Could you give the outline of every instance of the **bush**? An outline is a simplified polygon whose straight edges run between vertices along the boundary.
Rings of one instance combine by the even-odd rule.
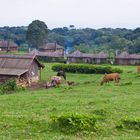
[[[131,118],[125,117],[127,118],[124,118],[120,120],[118,125],[117,126],[118,129],[125,129],[123,128],[134,130],[140,130],[140,118]]]
[[[115,73],[120,73],[124,72],[122,70],[117,68],[113,68],[109,66],[98,66],[87,64],[57,64],[52,66],[52,70],[56,71],[63,70],[66,72],[76,73],[80,73],[93,74],[99,74],[112,73],[117,72]]]
[[[68,115],[56,116],[51,117],[53,126],[55,129],[55,131],[57,127],[58,129],[59,130],[66,133],[74,133],[82,131],[96,131],[97,129],[96,123],[96,119],[95,117],[91,115],[89,116],[90,115],[74,114],[70,114]]]
[[[15,79],[11,79],[5,82],[5,83],[0,85],[0,93],[3,94],[7,93],[11,93],[15,91],[23,90],[23,88],[19,87],[17,87],[16,80]]]

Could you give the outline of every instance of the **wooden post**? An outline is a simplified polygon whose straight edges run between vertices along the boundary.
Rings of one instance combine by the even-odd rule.
[[[39,79],[41,82],[41,69],[40,67],[40,72]]]

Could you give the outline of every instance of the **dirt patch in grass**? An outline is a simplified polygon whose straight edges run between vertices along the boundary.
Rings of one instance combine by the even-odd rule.
[[[38,89],[45,89],[46,87],[46,82],[40,82],[36,83],[32,83],[30,87],[27,88],[31,90]]]

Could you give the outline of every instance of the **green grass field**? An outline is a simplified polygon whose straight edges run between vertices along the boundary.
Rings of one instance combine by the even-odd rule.
[[[100,86],[100,82],[102,79],[103,75],[99,74],[71,74],[67,73],[67,79],[70,81],[74,81],[78,84],[70,87],[64,84],[59,87],[50,89],[28,90],[22,91],[18,93],[4,95],[0,95],[0,139],[6,140],[17,139],[21,140],[25,139],[42,140],[96,140],[94,139],[103,140],[136,140],[140,139],[140,129],[137,130],[133,129],[117,129],[116,127],[121,118],[123,118],[127,116],[131,118],[140,117],[140,77],[137,75],[135,66],[114,66],[120,68],[125,71],[121,74],[121,80],[119,85],[115,85],[114,82],[111,82],[107,85]],[[100,129],[95,132],[91,132],[87,133],[80,132],[73,134],[66,134],[61,132],[56,128],[52,128],[50,124],[51,120],[50,117],[54,115],[59,116],[68,113],[75,113],[82,114],[95,115],[104,119],[98,119],[97,123]],[[53,75],[57,74],[50,69],[53,64],[48,63],[42,73],[42,80],[47,81]]]

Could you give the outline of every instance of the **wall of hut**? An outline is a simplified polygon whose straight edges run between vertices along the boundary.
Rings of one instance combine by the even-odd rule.
[[[0,51],[3,52],[11,51],[12,52],[17,52],[18,51],[17,47],[11,47],[9,48],[5,47],[0,47]]]
[[[36,61],[33,61],[30,68],[28,72],[28,76],[32,83],[33,82],[37,82],[39,79],[39,75],[40,77],[39,72],[39,68]]]
[[[11,79],[16,78],[15,76],[4,75],[0,75],[0,82],[1,84],[6,82],[7,81]]]
[[[105,58],[96,58],[92,61],[95,61],[92,63],[97,64],[103,64],[108,63],[108,60]]]
[[[61,54],[64,54],[64,49],[62,48],[49,49],[43,48],[39,48],[39,51],[42,52],[48,52],[49,53],[56,52],[56,51]]]
[[[79,57],[68,57],[67,60],[69,63],[88,63],[86,62],[91,60],[87,59]]]
[[[2,84],[10,80],[11,80],[15,79],[16,81],[17,86],[21,86],[25,87],[30,85],[30,82],[27,76],[26,77],[26,73],[20,76],[4,75],[0,75],[0,84]]]
[[[105,58],[89,58],[83,57],[85,58],[79,57],[68,57],[67,60],[69,63],[82,63],[95,64],[101,64],[108,63],[108,60]]]
[[[140,59],[117,59],[116,57],[115,62],[115,64],[120,65],[140,65]]]

